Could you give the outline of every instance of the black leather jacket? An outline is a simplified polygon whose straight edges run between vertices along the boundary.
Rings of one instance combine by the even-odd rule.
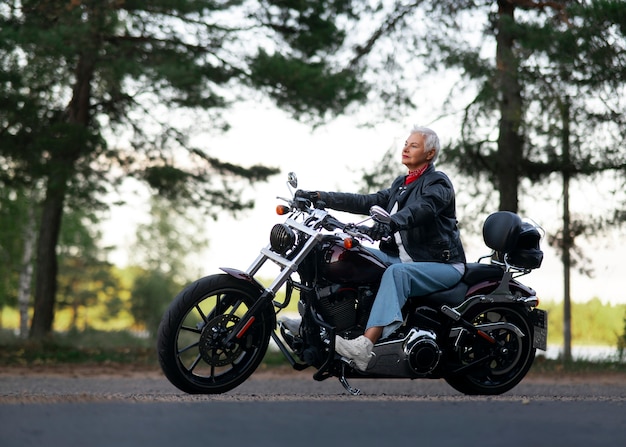
[[[405,175],[395,179],[390,188],[371,194],[360,194],[333,192],[319,192],[320,199],[324,201],[328,208],[352,213],[368,215],[371,206],[378,205],[390,212],[398,201],[398,211],[391,216],[393,231],[399,231],[405,249],[414,261],[431,261],[451,263],[466,263],[465,255],[458,228],[455,207],[455,195],[453,186],[447,175],[430,165],[417,180],[405,186]],[[398,257],[399,249],[391,237],[389,241],[381,241],[380,250]]]

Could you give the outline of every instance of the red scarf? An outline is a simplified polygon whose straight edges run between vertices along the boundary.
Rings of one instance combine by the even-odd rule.
[[[417,170],[409,172],[405,179],[405,183],[403,184],[407,185],[415,181],[422,175],[429,165],[430,164],[428,164],[423,167]]]

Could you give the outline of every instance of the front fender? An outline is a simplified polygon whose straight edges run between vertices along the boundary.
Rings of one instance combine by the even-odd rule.
[[[243,280],[255,286],[262,292],[264,289],[263,285],[259,283],[256,279],[247,273],[241,270],[232,268],[222,267],[221,266],[220,270],[238,279]]]
[[[220,269],[229,275],[237,279],[245,282],[252,285],[258,289],[260,296],[269,291],[260,283],[253,277],[245,272],[238,269],[229,268],[221,267]],[[271,320],[272,327],[276,327],[277,322],[276,319],[276,313],[275,313],[272,305],[268,305],[264,311]]]

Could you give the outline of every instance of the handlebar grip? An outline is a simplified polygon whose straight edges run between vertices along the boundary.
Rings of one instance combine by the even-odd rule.
[[[329,215],[325,218],[324,226],[325,228],[330,230],[337,229],[341,229],[343,230],[347,225],[341,222],[335,218]]]

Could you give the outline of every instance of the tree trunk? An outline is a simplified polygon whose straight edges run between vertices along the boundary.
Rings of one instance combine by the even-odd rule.
[[[51,333],[53,324],[57,284],[58,261],[56,253],[68,185],[75,173],[77,160],[88,150],[86,138],[69,138],[69,145],[58,144],[49,163],[49,172],[45,199],[43,204],[37,253],[37,265],[34,313],[30,334],[31,338],[40,339]],[[94,64],[93,55],[86,52],[78,60],[75,72],[76,79],[71,100],[67,109],[67,122],[85,130],[81,135],[86,136],[90,118],[91,81],[93,77]]]
[[[571,344],[572,339],[571,332],[571,280],[570,276],[571,270],[571,250],[573,246],[573,234],[571,229],[569,203],[569,187],[571,171],[570,146],[570,115],[568,98],[566,98],[561,108],[562,120],[562,132],[563,170],[562,174],[563,178],[563,222],[562,259],[564,276],[563,333],[564,338],[563,355],[563,361],[568,362],[572,361]]]
[[[522,154],[522,139],[519,133],[522,111],[521,89],[517,72],[518,66],[514,51],[514,39],[512,31],[515,7],[511,2],[504,0],[498,0],[498,12],[496,44],[496,62],[498,89],[500,96],[500,116],[497,160],[497,175],[500,198],[499,209],[515,212],[518,210],[518,197],[519,167]]]
[[[29,313],[29,309],[31,293],[31,285],[33,274],[33,251],[36,241],[36,232],[34,204],[31,198],[28,202],[26,226],[24,228],[24,235],[22,263],[20,269],[18,292],[18,303],[20,318],[20,323],[19,330],[21,338],[27,338],[28,334]]]
[[[571,344],[572,340],[571,331],[571,274],[571,264],[570,251],[572,243],[571,238],[570,220],[569,211],[569,174],[566,172],[563,173],[563,238],[562,259],[564,276],[563,315],[563,335],[564,339],[563,350],[563,361],[568,362],[572,361]]]
[[[58,268],[56,250],[62,218],[65,188],[60,189],[49,186],[43,205],[37,250],[37,269],[33,319],[30,334],[31,338],[40,339],[45,337],[52,331],[57,283],[56,279]]]

